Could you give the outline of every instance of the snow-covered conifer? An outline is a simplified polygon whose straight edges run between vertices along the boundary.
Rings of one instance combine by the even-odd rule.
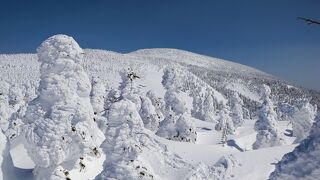
[[[148,97],[142,96],[141,97],[141,108],[139,112],[144,124],[144,127],[152,131],[154,131],[158,129],[160,121],[160,118],[156,111],[155,107],[154,107],[152,102]]]
[[[233,92],[231,95],[231,97],[229,99],[229,104],[231,112],[231,116],[233,123],[235,127],[236,128],[242,126],[244,122],[243,115],[243,102],[241,98],[240,98],[238,93],[237,92]]]
[[[15,168],[12,161],[10,154],[10,147],[7,138],[1,129],[0,130],[0,166],[1,164],[0,173],[0,179],[6,180],[7,179],[11,179],[14,174],[14,170]]]
[[[197,138],[197,135],[194,122],[191,117],[190,114],[184,113],[178,119],[175,125],[175,127],[177,134],[173,139],[178,141],[193,142],[193,143],[196,142]]]
[[[6,130],[9,124],[8,120],[10,115],[9,108],[9,95],[8,97],[10,87],[9,83],[2,81],[0,81],[0,129],[5,130]]]
[[[196,142],[196,133],[194,124],[192,121],[190,110],[188,109],[184,100],[185,98],[184,94],[176,87],[175,77],[177,72],[172,68],[165,68],[162,83],[166,90],[164,99],[165,103],[165,119],[160,123],[160,127],[157,133],[157,135],[170,139],[179,141]]]
[[[159,118],[159,122],[163,120],[164,118],[163,112],[164,110],[164,103],[162,98],[157,97],[154,91],[150,90],[146,93],[146,96],[150,99],[152,103],[155,108],[155,110],[157,114],[158,120]]]
[[[216,122],[217,119],[215,118],[216,116],[215,110],[213,96],[212,98],[212,94],[209,90],[209,93],[208,93],[204,102],[204,120],[210,122]]]
[[[106,114],[110,108],[112,104],[120,100],[120,92],[117,90],[110,88],[112,89],[107,90],[107,94],[104,105],[106,107],[104,107]]]
[[[297,143],[304,139],[309,135],[309,131],[310,131],[315,117],[317,112],[317,107],[310,104],[308,99],[305,99],[300,102],[300,104],[295,109],[294,113],[293,113],[291,122],[292,122],[293,133],[292,135],[297,138],[296,139],[295,142]]]
[[[284,142],[283,136],[278,128],[277,120],[276,119],[277,115],[275,111],[274,112],[274,107],[272,102],[270,98],[271,90],[269,86],[265,85],[263,85],[261,89],[261,94],[263,103],[261,107],[258,115],[258,119],[255,124],[255,130],[258,132],[255,143],[253,145],[253,149],[260,149],[258,148],[277,146],[283,144]]]
[[[106,98],[108,95],[106,90],[106,86],[103,83],[99,77],[93,77],[92,80],[91,85],[92,83],[92,89],[90,94],[90,98],[92,106],[94,111],[94,115],[93,119],[97,124],[100,130],[103,132],[106,130],[107,126],[107,119],[104,115],[106,110],[105,108]]]
[[[177,118],[172,111],[173,110],[168,110],[166,113],[165,119],[164,120],[160,122],[160,125],[158,131],[155,133],[159,136],[166,138],[173,141],[174,137],[177,137],[177,133],[175,123],[176,125]]]
[[[141,94],[139,85],[137,81],[140,77],[130,68],[120,72],[120,74],[122,81],[120,85],[119,90],[121,93],[120,98],[123,99],[128,99],[136,104],[137,109],[138,111],[141,107],[141,100],[140,98]]]
[[[108,114],[108,121],[109,125],[106,131],[106,139],[102,146],[106,154],[107,158],[104,164],[104,170],[99,176],[100,179],[118,179],[122,180],[127,179],[152,179],[153,175],[152,169],[148,168],[147,169],[148,165],[138,159],[138,157],[142,150],[143,146],[147,146],[148,137],[144,134],[143,129],[143,123],[135,105],[131,100],[125,98],[115,103],[113,103]],[[144,167],[142,169],[139,167]]]
[[[24,93],[25,93],[21,86],[14,85],[10,85],[10,84],[3,81],[0,84],[0,127],[3,131],[7,131],[11,120],[16,118],[12,116],[16,116],[19,114],[21,115],[23,112],[24,107],[25,109],[25,102],[24,97],[25,97]]]
[[[103,134],[98,130],[96,125],[93,120],[93,109],[90,102],[90,96],[91,86],[89,78],[79,63],[81,61],[83,52],[74,39],[65,35],[55,35],[44,41],[38,49],[38,59],[41,64],[40,73],[41,71],[39,91],[39,96],[29,103],[23,122],[21,133],[26,139],[25,145],[29,155],[36,165],[34,172],[37,179],[49,179],[57,167],[63,163],[69,161],[73,161],[91,153],[92,149],[100,146],[103,136]]]
[[[6,137],[3,133],[1,127],[0,129],[0,166],[1,164],[0,173],[0,179],[4,179],[4,176],[2,171],[2,167],[4,163],[3,161],[4,161],[3,155],[6,148],[7,141]]]
[[[220,110],[219,115],[218,123],[215,126],[215,130],[220,131],[222,132],[222,136],[221,140],[222,144],[225,144],[227,141],[227,135],[230,134],[234,134],[235,130],[232,119],[231,118],[229,115],[229,111],[227,107],[228,106],[223,106],[224,108]]]
[[[94,113],[96,115],[103,113],[104,109],[105,98],[107,95],[106,88],[105,86],[99,77],[93,77],[92,80],[92,89],[90,94],[92,107],[93,107]]]

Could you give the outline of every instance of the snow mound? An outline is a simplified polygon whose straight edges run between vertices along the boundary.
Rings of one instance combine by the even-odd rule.
[[[320,117],[318,116],[315,123],[314,123],[311,131],[309,136],[298,145],[293,151],[289,153],[284,155],[280,162],[277,163],[275,171],[269,176],[271,180],[279,179],[279,180],[283,179],[288,180],[301,179],[305,179],[314,180],[319,179],[320,169],[320,150],[319,152],[320,144]]]

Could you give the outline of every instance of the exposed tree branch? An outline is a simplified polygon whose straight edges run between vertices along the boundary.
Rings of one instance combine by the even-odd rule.
[[[305,21],[308,25],[315,24],[320,25],[320,22],[315,20],[310,19],[308,18],[298,17],[297,19]]]

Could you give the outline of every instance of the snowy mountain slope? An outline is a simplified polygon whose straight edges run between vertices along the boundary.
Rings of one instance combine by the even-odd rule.
[[[282,156],[294,148],[296,129],[306,128],[302,137],[306,137],[311,127],[295,120],[299,117],[312,118],[316,110],[315,104],[319,105],[319,93],[300,88],[251,67],[175,49],[145,49],[125,54],[108,51],[87,49],[83,52],[72,39],[58,36],[53,38],[53,47],[49,43],[43,51],[54,51],[39,62],[36,54],[0,55],[0,82],[7,82],[9,89],[0,87],[0,103],[1,147],[2,155],[0,159],[2,173],[11,179],[20,179],[24,176],[33,179],[41,174],[50,177],[50,172],[39,166],[39,162],[34,162],[30,159],[39,159],[25,139],[19,137],[23,134],[33,146],[40,145],[30,132],[45,129],[50,131],[50,127],[58,129],[62,137],[47,134],[41,142],[47,143],[44,139],[57,138],[54,148],[63,147],[60,137],[64,141],[67,136],[76,138],[71,134],[77,130],[74,126],[63,128],[64,122],[69,122],[68,113],[78,113],[82,120],[89,123],[80,129],[91,127],[103,132],[106,138],[100,147],[88,147],[93,152],[77,151],[71,156],[66,152],[59,152],[60,161],[56,163],[54,158],[50,159],[55,163],[49,167],[42,164],[47,170],[54,166],[53,177],[64,179],[106,179],[111,178],[124,179],[267,179],[274,169],[274,165]],[[273,123],[284,142],[275,146],[253,150],[251,145],[257,141],[256,120],[260,118],[259,113],[265,113],[265,118],[275,118]],[[62,102],[70,98],[68,105],[58,104],[59,116],[48,116],[52,112],[41,109],[34,111],[34,101],[48,107],[52,100],[58,99]],[[264,104],[261,88],[263,84],[269,85],[271,94],[267,97],[269,103]],[[58,87],[62,84],[66,95],[63,99],[50,87]],[[240,124],[233,124],[234,113],[244,117]],[[15,126],[20,127],[20,123],[25,123],[27,128],[33,130],[24,132]],[[170,136],[162,136],[157,132],[159,127]],[[233,109],[232,103],[240,103],[240,109]],[[51,77],[60,77],[53,82],[47,73],[53,73]],[[234,93],[238,93],[240,98],[233,102]],[[261,106],[268,106],[265,112],[261,112]],[[90,87],[95,85],[97,92],[87,93],[95,89]],[[49,102],[37,101],[37,96]],[[44,121],[48,124],[44,126],[36,126]],[[87,75],[93,85],[88,85]],[[51,123],[47,118],[52,118],[56,123]],[[33,116],[41,117],[45,118],[41,121]],[[62,127],[54,127],[58,123],[62,123]],[[71,74],[79,71],[81,76]],[[95,101],[88,102],[94,95]],[[303,97],[306,104],[300,104]],[[313,119],[306,119],[306,122],[313,122]],[[259,133],[264,133],[264,129],[259,129]],[[79,135],[84,138],[89,133]],[[9,143],[11,147],[11,157],[9,153]],[[74,96],[80,91],[80,97]],[[100,130],[95,125],[91,122],[96,122]],[[95,111],[91,113],[91,105]],[[78,123],[75,119],[70,123]],[[48,94],[52,99],[46,99]],[[83,146],[77,146],[80,151]],[[76,107],[83,109],[79,112]],[[71,77],[70,81],[63,81]],[[271,109],[275,109],[269,116]],[[12,163],[5,159],[12,159]],[[28,146],[22,149],[23,144]],[[89,141],[85,144],[93,144]]]
[[[304,96],[308,97],[312,97],[311,102],[320,106],[320,96],[318,92],[297,87],[289,83],[250,67],[231,62],[200,55],[181,50],[171,49],[145,49],[126,54],[122,54],[109,51],[87,49],[82,64],[84,68],[90,76],[98,76],[112,87],[116,87],[120,79],[117,73],[123,68],[131,68],[139,72],[143,76],[149,78],[149,84],[151,80],[150,74],[154,72],[160,72],[162,68],[169,63],[178,64],[204,81],[219,91],[235,90],[241,94],[246,102],[245,104],[249,109],[256,105],[248,105],[259,101],[259,86],[264,83],[268,84],[273,91],[273,97],[275,101],[290,102]],[[30,54],[18,54],[14,55],[0,55],[0,71],[1,79],[19,83],[29,82],[33,86],[37,84],[39,76],[38,64],[36,55]],[[162,88],[160,85],[158,88]]]
[[[215,70],[215,71],[228,72],[228,73],[233,72],[245,75],[254,75],[270,77],[272,76],[253,68],[243,65],[229,61],[227,61],[220,59],[210,57],[193,53],[186,51],[175,49],[166,49],[156,48],[154,49],[143,49],[139,50],[129,53],[130,55],[141,56],[146,58],[146,59],[150,58],[165,59],[179,63],[187,65],[194,65],[202,67],[207,67],[207,68]]]

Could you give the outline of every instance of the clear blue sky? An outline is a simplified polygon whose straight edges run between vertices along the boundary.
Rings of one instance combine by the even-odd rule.
[[[297,20],[297,16],[309,17],[320,20],[320,0],[246,0],[242,1],[220,0],[157,0],[107,0],[101,1],[89,0],[85,1],[57,0],[43,0],[39,1],[25,0],[18,1],[14,0],[0,0],[0,53],[34,52],[38,45],[48,37],[54,34],[62,33],[73,36],[83,48],[94,48],[110,50],[120,52],[129,52],[137,49],[163,47],[182,49],[233,61],[251,66],[303,86],[320,90],[320,26],[314,25],[309,25]]]

